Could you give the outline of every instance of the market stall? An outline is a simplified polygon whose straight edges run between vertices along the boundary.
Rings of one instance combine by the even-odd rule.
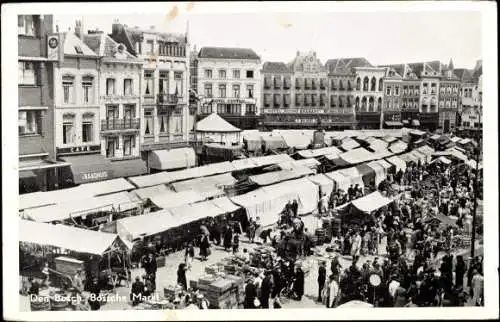
[[[396,154],[399,154],[406,151],[408,147],[407,143],[398,140],[398,141],[393,142],[390,144],[388,149],[392,152]]]
[[[182,205],[195,203],[200,202],[207,199],[201,195],[193,190],[185,190],[187,191],[176,192],[172,191],[161,194],[154,195],[149,197],[149,199],[157,208],[162,209],[169,209],[175,207],[181,206]]]
[[[363,182],[365,186],[371,186],[375,184],[376,174],[374,169],[370,167],[366,164],[361,164],[356,166],[356,170],[360,173],[361,173]]]
[[[281,182],[299,178],[305,176],[313,174],[315,172],[310,169],[303,166],[297,166],[290,168],[285,168],[279,171],[275,171],[269,172],[263,174],[250,176],[249,177],[250,182],[257,184],[259,186],[266,186]]]
[[[366,164],[366,165],[373,169],[375,172],[375,183],[377,187],[380,183],[381,182],[387,178],[387,173],[385,169],[379,162],[380,161],[372,161]]]
[[[363,190],[364,186],[364,183],[362,178],[362,174],[355,168],[357,167],[352,167],[344,169],[338,171],[350,180],[350,184],[354,185],[358,184]]]
[[[311,133],[305,133],[301,131],[274,130],[273,130],[273,133],[276,133],[282,136],[283,139],[288,147],[293,148],[297,150],[302,150],[307,149],[312,142],[313,138]]]
[[[340,171],[335,171],[331,172],[325,173],[326,176],[332,180],[335,184],[335,189],[340,190],[347,192],[348,189],[351,183],[351,179],[342,174]]]
[[[328,147],[316,149],[312,149],[299,151],[296,154],[303,158],[314,158],[329,155],[339,155],[343,152],[336,147],[331,146],[333,147]]]
[[[192,179],[184,181],[176,182],[172,184],[173,189],[178,192],[183,191],[190,190],[194,190],[202,196],[206,198],[211,198],[224,195],[225,194],[224,189],[226,187],[231,187],[235,185],[237,181],[230,173],[225,173],[217,175]]]
[[[23,215],[26,217],[38,222],[44,222],[67,221],[70,223],[91,227],[98,225],[102,220],[107,221],[113,221],[112,217],[116,217],[135,214],[133,213],[138,210],[140,206],[137,202],[132,201],[126,192],[119,193],[65,202],[54,205],[26,210]]]
[[[386,158],[386,162],[387,161],[393,165],[394,165],[396,172],[400,171],[398,170],[405,171],[406,171],[406,164],[405,160],[404,160],[398,156],[392,156],[388,158]]]
[[[344,150],[346,151],[361,147],[360,146],[360,144],[353,139],[348,137],[342,140],[340,147]]]
[[[307,177],[308,179],[309,180],[319,186],[320,190],[320,195],[327,194],[325,195],[330,196],[334,188],[334,181],[326,175],[324,174],[315,174],[317,175]]]
[[[316,172],[318,167],[321,163],[317,160],[313,158],[308,158],[310,159],[304,159],[287,162],[281,163],[277,165],[282,169],[294,169],[298,168],[305,167]]]
[[[384,168],[384,171],[386,175],[390,173],[395,173],[395,166],[391,164],[384,159],[379,159],[381,160],[377,160],[377,163]]]
[[[84,272],[82,279],[90,282],[94,276],[105,286],[113,288],[121,278],[128,280],[130,263],[129,258],[130,244],[121,239],[118,235],[63,225],[56,225],[23,220],[19,220],[20,261],[20,276],[30,275],[38,270],[42,270],[44,261],[48,263],[51,285],[64,293],[71,287],[73,278],[79,269]],[[60,305],[65,303],[55,303]],[[64,304],[68,306],[69,302]]]

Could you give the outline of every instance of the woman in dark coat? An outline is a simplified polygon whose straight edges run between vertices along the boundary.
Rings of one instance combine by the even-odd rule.
[[[233,236],[232,237],[233,233],[232,230],[230,226],[227,226],[227,227],[224,234],[224,239],[223,244],[225,251],[229,251],[231,249],[231,245]]]
[[[266,271],[265,276],[265,277],[262,282],[261,287],[261,294],[260,298],[261,306],[264,309],[269,308],[269,301],[271,293],[273,286],[272,280],[272,276],[270,271]]]
[[[209,249],[210,243],[209,245],[208,236],[204,234],[203,234],[201,238],[200,247],[200,256],[202,261],[203,261],[207,260]]]
[[[245,292],[244,307],[246,309],[253,309],[255,308],[254,301],[257,296],[257,290],[253,280],[249,280],[245,288]]]
[[[91,310],[99,310],[101,305],[99,299],[99,297],[101,289],[98,283],[98,278],[94,277],[92,282],[89,287],[88,291],[90,292],[90,295],[88,299],[88,302],[90,306]]]
[[[184,263],[180,263],[177,272],[177,284],[182,286],[184,290],[187,290],[187,285],[186,270],[186,266]]]
[[[457,257],[457,261],[455,269],[455,289],[459,289],[463,288],[463,283],[464,277],[466,270],[466,265],[462,255],[458,255]]]
[[[301,300],[304,293],[304,284],[305,280],[304,277],[304,273],[300,266],[296,268],[294,283],[293,286],[293,290],[299,301]]]

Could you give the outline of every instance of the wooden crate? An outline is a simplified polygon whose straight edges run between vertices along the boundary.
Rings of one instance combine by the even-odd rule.
[[[84,271],[84,263],[83,261],[68,257],[61,256],[54,259],[55,263],[56,271],[60,272],[61,273],[66,274],[72,277],[76,274],[79,269],[83,271]]]

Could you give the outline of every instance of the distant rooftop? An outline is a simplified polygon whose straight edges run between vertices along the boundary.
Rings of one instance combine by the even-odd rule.
[[[216,47],[202,47],[198,55],[198,58],[231,59],[241,59],[260,60],[260,58],[252,49],[246,48],[238,48]]]

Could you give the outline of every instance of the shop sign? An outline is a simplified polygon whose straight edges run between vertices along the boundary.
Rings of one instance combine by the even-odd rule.
[[[98,181],[107,179],[109,176],[109,174],[107,170],[105,171],[94,172],[82,173],[81,176],[82,182],[94,181]]]
[[[264,113],[267,114],[324,114],[327,112],[323,109],[264,109]]]
[[[56,154],[61,155],[82,154],[96,152],[100,152],[101,148],[101,145],[90,145],[86,146],[82,146],[63,148],[57,148]]]

